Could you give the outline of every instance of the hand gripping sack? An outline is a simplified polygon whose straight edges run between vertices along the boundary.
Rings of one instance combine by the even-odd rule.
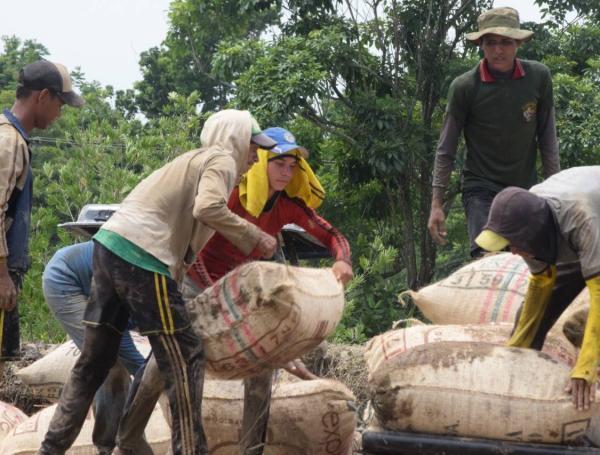
[[[495,322],[514,322],[516,313],[524,300],[528,284],[529,268],[520,256],[509,253],[503,253],[487,256],[464,266],[447,277],[418,291],[408,291],[400,295],[400,299],[403,303],[407,294],[426,318],[435,324],[465,324]]]
[[[214,377],[229,379],[248,377],[273,369],[299,357],[315,347],[332,333],[341,318],[344,304],[343,288],[330,269],[319,269],[294,267],[268,262],[251,262],[235,269],[187,304],[192,326],[195,331],[203,340],[207,369],[211,370]]]
[[[574,408],[571,396],[563,390],[570,375],[570,368],[542,353],[528,349],[500,347],[484,343],[468,342],[440,342],[415,347],[385,363],[372,374],[373,403],[379,423],[388,430],[406,430],[427,433],[517,441],[544,443],[566,444],[583,436],[592,424],[592,418],[600,409],[597,398],[588,411],[579,411]]]
[[[374,337],[367,343],[365,355],[369,377],[386,363],[391,362],[398,356],[415,347],[440,342],[482,342],[505,347],[513,328],[513,324],[504,323],[492,324],[444,325],[424,325],[389,331]],[[550,333],[545,340],[543,351],[551,357],[573,367],[577,357],[577,351],[567,340]]]

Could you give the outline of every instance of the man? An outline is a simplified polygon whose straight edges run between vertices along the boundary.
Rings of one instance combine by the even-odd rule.
[[[166,390],[170,403],[172,426],[172,450],[174,455],[208,453],[201,418],[201,406],[204,371],[204,357],[201,339],[193,333],[178,284],[188,266],[215,231],[219,232],[247,253],[257,248],[264,257],[272,257],[276,246],[276,239],[232,213],[227,206],[228,197],[241,174],[255,161],[258,146],[270,148],[276,144],[264,135],[248,111],[224,110],[208,118],[201,133],[202,148],[183,154],[153,173],[137,185],[95,237],[93,268],[94,287],[85,314],[86,331],[82,352],[63,391],[39,454],[62,454],[70,447],[80,430],[94,395],[116,359],[121,334],[126,327],[130,315],[142,334],[148,336],[156,360],[166,379]]]
[[[83,105],[84,100],[73,91],[70,77],[66,68],[62,65],[44,60],[40,60],[29,65],[20,71],[16,93],[16,100],[10,110],[5,109],[0,117],[0,310],[0,372],[5,361],[19,358],[20,352],[19,317],[17,298],[25,274],[29,267],[28,246],[33,183],[29,134],[34,128],[45,129],[60,116],[62,106],[66,104],[76,107]]]
[[[56,318],[80,351],[83,347],[84,332],[83,317],[92,286],[92,269],[93,241],[87,241],[62,248],[57,251],[46,265],[42,279],[44,298]],[[123,334],[119,348],[119,361],[111,370],[107,378],[94,396],[94,413],[95,421],[92,439],[98,454],[111,455],[115,445],[118,423],[122,414],[130,383],[130,375],[134,375],[144,363],[144,358],[137,349],[129,332]],[[142,433],[133,443],[139,454],[152,454],[151,447],[144,441]]]
[[[483,251],[473,242],[486,222],[491,202],[496,194],[507,186],[530,187],[536,183],[536,154],[539,146],[545,178],[559,171],[558,145],[556,137],[551,75],[547,67],[538,62],[516,59],[516,52],[521,43],[529,40],[534,32],[520,29],[518,12],[510,7],[490,9],[478,18],[479,31],[465,35],[468,40],[480,46],[484,57],[475,68],[456,78],[450,86],[445,117],[437,148],[434,167],[432,204],[428,226],[432,238],[439,244],[446,244],[445,214],[443,209],[444,195],[454,164],[460,132],[464,132],[467,152],[464,170],[462,199],[466,216],[472,257],[479,257]]]
[[[258,150],[258,160],[244,176],[229,198],[228,206],[233,212],[272,235],[278,235],[286,224],[293,223],[301,227],[328,248],[335,259],[332,270],[337,279],[344,285],[353,277],[349,243],[343,235],[315,212],[325,198],[325,192],[306,159],[308,151],[296,143],[294,135],[283,127],[267,128],[263,133],[276,142],[276,147],[271,150]],[[260,258],[258,251],[244,252],[221,234],[216,233],[196,256],[196,260],[188,270],[183,283],[182,295],[190,302],[205,289],[213,285],[222,277],[240,265]],[[242,455],[262,455],[268,422],[271,391],[271,372],[244,380],[244,406],[239,447]],[[151,358],[142,375],[137,376],[133,387],[138,389],[128,402],[119,430],[118,444],[128,446],[129,440],[138,441],[141,436],[164,386],[161,372]],[[303,379],[316,379],[315,375],[309,372],[299,359],[284,367],[291,373]]]
[[[558,173],[528,191],[515,187],[506,188],[497,195],[492,203],[487,223],[475,242],[486,251],[499,251],[506,248],[524,258],[530,268],[531,274],[525,300],[509,342],[509,346],[541,349],[547,333],[559,316],[586,285],[590,293],[590,307],[580,352],[567,389],[572,395],[576,409],[587,409],[594,400],[597,364],[600,359],[600,273],[600,166],[572,168]]]

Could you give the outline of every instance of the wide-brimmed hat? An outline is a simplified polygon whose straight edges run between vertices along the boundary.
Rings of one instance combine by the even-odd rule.
[[[467,40],[474,42],[478,41],[481,37],[487,34],[494,34],[522,41],[528,41],[533,35],[532,31],[521,29],[518,11],[509,7],[499,7],[487,11],[481,14],[478,18],[478,31],[466,34]]]

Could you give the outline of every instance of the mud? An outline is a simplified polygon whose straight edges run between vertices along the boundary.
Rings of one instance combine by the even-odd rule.
[[[35,395],[30,387],[23,383],[15,374],[19,369],[29,365],[40,358],[48,352],[54,345],[39,343],[27,343],[22,345],[21,350],[21,360],[6,363],[0,379],[0,401],[5,402],[17,407],[29,416],[52,403],[47,400]]]
[[[442,368],[446,369],[454,367],[456,364],[464,362],[472,363],[476,360],[486,358],[498,346],[483,342],[453,342],[438,342],[414,347],[407,351],[399,355],[392,360],[388,362],[373,375],[373,384],[381,384],[385,383],[385,378],[391,371],[421,365],[430,365],[436,370]]]

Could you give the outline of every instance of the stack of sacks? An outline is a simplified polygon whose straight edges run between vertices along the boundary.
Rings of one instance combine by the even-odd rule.
[[[571,368],[544,353],[528,349],[511,348],[473,341],[440,341],[415,346],[386,359],[367,358],[374,413],[378,422],[374,424],[389,430],[410,431],[446,435],[544,443],[567,444],[582,437],[593,423],[592,418],[600,409],[600,404],[595,404],[587,411],[576,411],[570,396],[563,390]],[[379,351],[371,349],[366,354],[380,355]]]
[[[277,455],[326,454],[345,455],[352,452],[355,437],[356,417],[354,410],[354,397],[350,390],[338,381],[320,379],[309,381],[277,382],[274,386],[267,435],[266,453]],[[243,407],[243,385],[241,381],[208,380],[204,382],[202,416],[210,452],[222,455],[238,455]],[[57,405],[53,405],[39,412],[14,428],[6,438],[0,450],[0,455],[17,454],[36,454]],[[161,408],[157,406],[144,433],[155,454],[166,454],[170,446],[170,428]],[[92,442],[93,417],[90,411],[77,439],[69,453],[81,455],[95,453]]]

